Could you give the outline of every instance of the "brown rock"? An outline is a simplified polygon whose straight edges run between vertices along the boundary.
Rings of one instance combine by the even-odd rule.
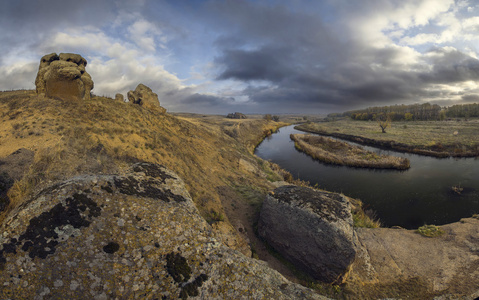
[[[236,119],[246,119],[247,117],[243,113],[235,112],[234,114],[232,113],[228,114],[227,117],[227,118]]]
[[[130,102],[161,113],[166,113],[166,109],[160,106],[157,94],[153,92],[150,88],[140,83],[134,91],[130,91],[126,94]]]
[[[115,95],[115,100],[119,101],[124,102],[124,96],[122,94],[118,93]]]
[[[388,286],[396,292],[389,294],[402,299],[410,297],[417,299],[432,299],[432,295],[442,295],[439,299],[477,299],[479,295],[479,262],[478,258],[479,248],[479,220],[472,218],[466,218],[458,222],[440,226],[445,233],[441,236],[432,238],[422,236],[414,230],[383,228],[360,228],[356,230],[360,242],[365,250],[359,252],[347,282],[351,289],[359,291],[361,287],[367,287],[369,294],[358,298],[378,299],[388,295],[371,292],[376,290],[376,286],[381,287]]]
[[[36,90],[39,95],[45,95],[49,97],[54,97],[66,100],[89,100],[91,91],[94,85],[90,75],[85,70],[87,62],[83,57],[77,54],[67,53],[62,53],[59,55],[52,53],[42,57],[35,82],[36,86]]]

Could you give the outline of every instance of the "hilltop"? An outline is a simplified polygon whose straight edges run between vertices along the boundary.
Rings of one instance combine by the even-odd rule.
[[[12,209],[37,189],[48,183],[80,174],[109,174],[120,172],[133,162],[141,161],[161,164],[178,173],[185,183],[202,215],[222,232],[231,234],[230,245],[248,253],[247,235],[242,237],[230,224],[237,222],[239,227],[248,225],[241,222],[246,220],[231,220],[226,211],[231,209],[233,199],[244,199],[251,218],[261,199],[272,186],[270,182],[284,179],[271,170],[270,164],[251,155],[255,146],[266,135],[284,124],[257,119],[231,120],[222,117],[194,118],[175,117],[169,114],[157,114],[143,107],[103,97],[94,97],[90,100],[80,101],[66,101],[39,97],[32,91],[14,91],[0,93],[0,120],[3,125],[0,130],[0,157],[5,157],[22,148],[29,149],[36,154],[24,178],[16,182],[10,192],[12,203],[6,210]]]
[[[150,163],[162,165],[176,173],[184,181],[186,189],[199,213],[226,247],[237,250],[250,257],[253,251],[285,272],[290,272],[272,257],[254,234],[253,223],[262,201],[268,191],[274,188],[273,182],[283,180],[282,174],[276,166],[255,157],[252,153],[257,143],[284,124],[260,119],[229,120],[219,116],[176,117],[169,114],[161,114],[144,107],[107,98],[94,96],[90,100],[68,101],[38,96],[33,90],[0,92],[0,158],[4,163],[19,149],[33,154],[24,160],[23,174],[14,176],[11,170],[20,168],[15,165],[3,169],[2,178],[13,176],[16,180],[10,180],[8,195],[10,200],[0,215],[1,222],[22,212],[30,199],[54,183],[80,176],[101,176],[126,174],[134,163]]]

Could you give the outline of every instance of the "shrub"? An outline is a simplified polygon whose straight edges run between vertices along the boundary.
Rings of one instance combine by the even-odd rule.
[[[353,221],[353,225],[354,227],[367,228],[377,228],[381,227],[381,223],[378,219],[377,221],[374,216],[372,217],[367,214],[372,214],[372,212],[367,213],[360,208],[355,211],[352,211]]]
[[[443,233],[444,235],[444,231],[439,227],[435,225],[425,225],[420,227],[419,227],[416,232],[426,237],[437,237],[442,235]]]
[[[208,214],[206,220],[210,225],[216,223],[216,222],[220,222],[225,220],[224,215],[220,212],[218,212],[212,209]]]

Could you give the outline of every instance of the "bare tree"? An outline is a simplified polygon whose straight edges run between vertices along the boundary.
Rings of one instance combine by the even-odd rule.
[[[379,115],[377,118],[378,124],[380,127],[382,131],[382,133],[386,133],[386,129],[390,127],[391,125],[391,119],[389,115]]]

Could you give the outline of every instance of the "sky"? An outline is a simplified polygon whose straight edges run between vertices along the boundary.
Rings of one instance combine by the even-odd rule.
[[[104,0],[69,1],[65,0],[0,0],[0,90],[33,89],[40,58],[49,53],[79,53],[88,60],[87,70],[96,85],[92,92],[97,95],[113,97],[117,93],[125,94],[142,82],[159,95],[160,102],[168,111],[219,114],[232,112],[322,114],[376,106],[430,102],[445,106],[456,104],[479,102],[479,1],[469,0],[263,0],[259,1],[239,0],[170,0]]]

